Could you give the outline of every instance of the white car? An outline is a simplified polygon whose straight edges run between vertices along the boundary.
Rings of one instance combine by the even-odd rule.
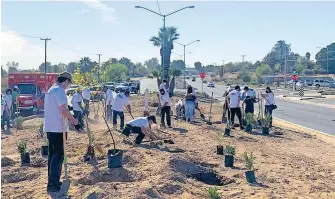
[[[207,87],[215,87],[214,83],[213,82],[209,82],[207,85]]]
[[[323,87],[329,87],[330,86],[330,82],[327,80],[317,79],[313,81],[313,86],[318,87],[316,88]]]

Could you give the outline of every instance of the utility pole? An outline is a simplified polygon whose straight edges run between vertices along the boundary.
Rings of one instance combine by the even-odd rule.
[[[221,77],[222,75],[221,79],[223,77],[224,73],[224,61],[226,60],[222,60],[223,64],[221,70]]]
[[[284,86],[286,89],[287,85],[286,79],[287,65],[287,50],[285,46],[284,55]]]
[[[98,83],[100,83],[100,67],[101,69],[100,60],[100,56],[103,54],[97,54],[98,56],[98,74],[97,72],[98,78]]]
[[[244,59],[246,55],[241,55],[242,59],[242,62],[244,62]]]
[[[39,40],[44,40],[45,42],[45,73],[47,73],[47,41],[51,40],[51,38],[42,38]]]

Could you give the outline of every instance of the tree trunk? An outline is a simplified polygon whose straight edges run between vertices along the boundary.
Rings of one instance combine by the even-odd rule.
[[[171,43],[170,45],[166,45],[164,49],[164,63],[163,60],[163,49],[162,47],[160,51],[161,59],[161,66],[163,66],[163,79],[167,81],[168,83],[170,80],[170,60],[172,48],[172,47]]]
[[[173,76],[171,80],[169,88],[170,96],[173,96],[173,94],[175,86],[175,76]]]
[[[158,77],[157,76],[157,81],[158,91],[160,89],[160,85],[162,82],[162,80]]]

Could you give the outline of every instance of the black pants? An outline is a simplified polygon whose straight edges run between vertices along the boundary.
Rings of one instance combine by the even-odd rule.
[[[83,113],[82,115],[81,111],[77,111],[73,110],[74,116],[78,121],[79,125],[80,124],[83,128],[84,126]]]
[[[47,132],[47,137],[49,141],[48,165],[48,185],[49,185],[53,186],[58,184],[60,180],[61,173],[64,156],[63,135],[63,133],[61,133]]]
[[[129,137],[130,133],[137,134],[138,134],[138,135],[135,140],[136,145],[137,144],[140,144],[144,138],[145,136],[146,135],[142,132],[141,127],[138,127],[132,126],[128,124],[126,124],[126,126],[124,130],[123,129],[122,134],[127,136],[128,137]]]
[[[241,111],[240,107],[236,107],[238,108],[232,108],[230,109],[231,113],[231,121],[233,125],[234,123],[235,114],[237,117],[238,117],[240,126],[242,127]]]
[[[165,120],[164,122],[165,118],[165,114],[166,115],[167,125],[170,126],[171,126],[171,117],[170,113],[171,107],[169,106],[164,106],[166,107],[162,107],[161,110],[161,124],[164,125],[165,125]]]
[[[117,124],[117,116],[119,116],[121,121],[120,124],[120,128],[124,128],[124,112],[121,112],[113,110],[112,114],[114,115],[112,115],[113,119],[113,126],[116,126]]]

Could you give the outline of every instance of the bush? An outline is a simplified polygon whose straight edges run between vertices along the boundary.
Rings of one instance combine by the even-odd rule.
[[[208,195],[209,199],[221,199],[221,198],[217,191],[218,190],[215,186],[215,188],[210,187],[208,190]]]
[[[244,157],[246,165],[246,167],[248,170],[252,170],[253,169],[253,165],[254,163],[255,157],[254,157],[252,152],[250,153],[250,157],[247,152],[246,150],[244,153]]]
[[[233,147],[232,145],[228,145],[227,144],[226,149],[225,151],[227,155],[232,155],[233,157],[236,153],[236,147]]]
[[[238,79],[242,79],[243,82],[247,82],[247,83],[251,81],[251,77],[250,73],[246,70],[242,70],[237,76]]]
[[[20,154],[24,154],[26,151],[27,146],[26,148],[26,142],[25,141],[21,139],[21,141],[20,139],[18,143],[17,144],[18,147],[18,151]]]

